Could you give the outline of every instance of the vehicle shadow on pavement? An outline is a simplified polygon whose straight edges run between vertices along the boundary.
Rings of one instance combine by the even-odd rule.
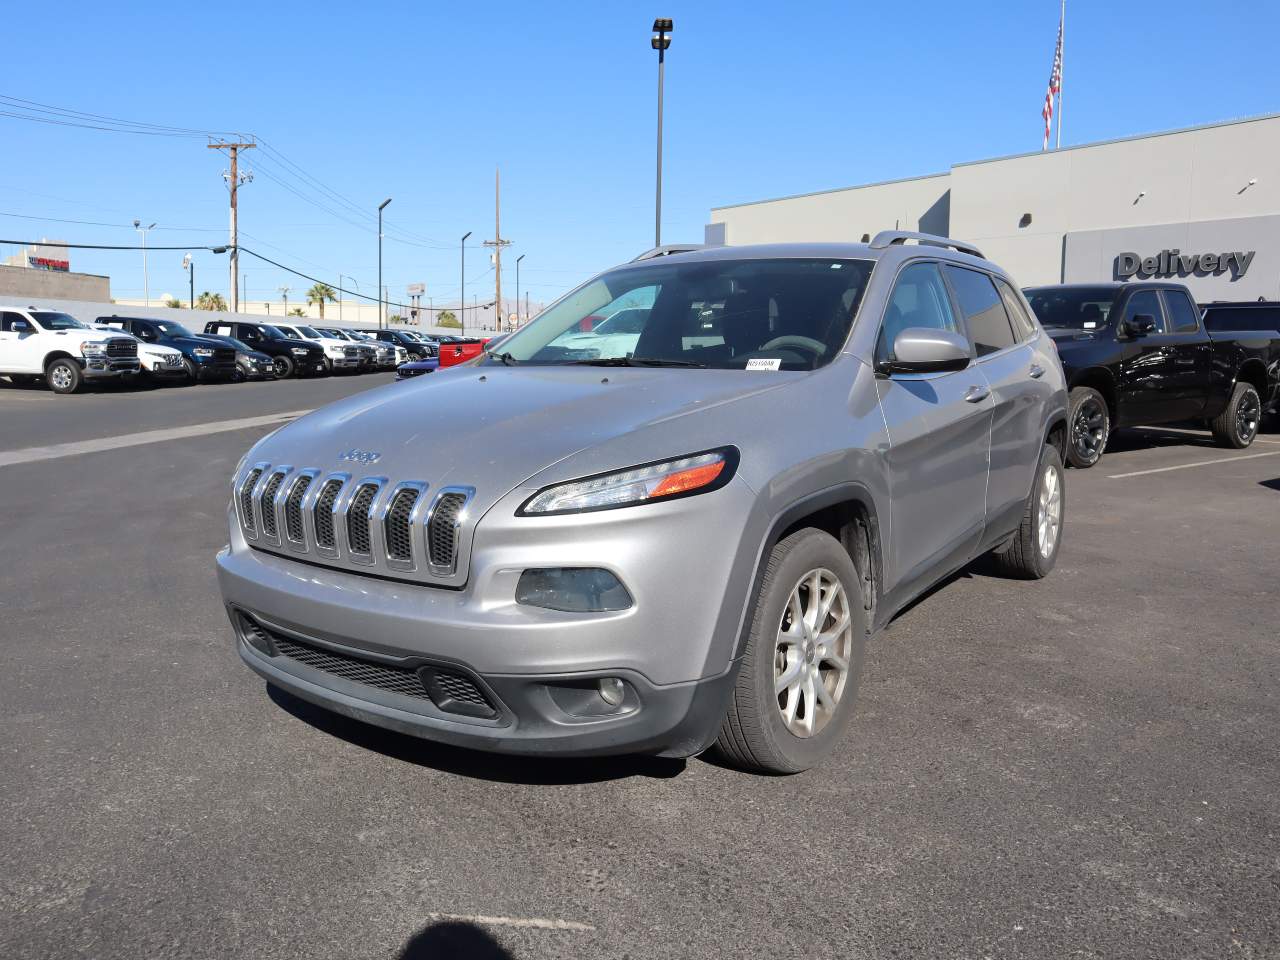
[[[433,742],[364,723],[316,706],[268,683],[267,694],[277,705],[296,718],[321,731],[353,745],[376,752],[392,759],[470,778],[504,783],[534,785],[571,785],[597,783],[634,777],[670,779],[683,772],[687,763],[682,760],[641,756],[576,758],[530,757],[485,753]]]
[[[1260,480],[1259,485],[1280,492],[1280,477],[1267,480],[1261,481]]]
[[[396,960],[472,960],[514,960],[514,956],[497,942],[492,936],[475,924],[459,921],[444,921],[431,924],[414,935],[405,945],[397,956]]]
[[[1105,453],[1109,454],[1172,447],[1201,447],[1214,448],[1219,446],[1211,434],[1201,426],[1188,423],[1176,429],[1166,429],[1150,427],[1126,428],[1117,429],[1109,438]]]

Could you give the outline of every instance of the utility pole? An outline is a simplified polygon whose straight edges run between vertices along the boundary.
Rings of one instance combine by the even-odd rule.
[[[460,335],[465,336],[465,241],[472,235],[472,231],[469,231],[461,237],[460,245],[461,261],[460,274],[459,315],[460,331]]]
[[[520,269],[520,263],[527,254],[521,254],[516,260],[516,314],[515,323],[513,329],[518,328],[520,324],[520,283],[519,279]]]
[[[380,331],[384,326],[386,310],[386,302],[385,289],[382,282],[382,254],[383,232],[383,211],[393,198],[387,198],[378,207],[378,290],[380,294],[378,320],[377,327]]]
[[[282,286],[278,288],[282,295],[284,307],[283,313],[286,318],[288,317],[288,293],[290,292],[290,288],[286,286]]]
[[[141,220],[135,219],[133,223],[135,230],[140,233],[142,240],[142,254],[144,274],[144,301],[145,305],[149,306],[149,282],[147,266],[146,245],[146,240],[147,232],[156,226],[155,222],[151,223],[148,227],[141,227]]]
[[[256,148],[256,143],[224,143],[208,143],[207,148],[229,151],[230,161],[230,173],[223,175],[230,189],[230,282],[231,301],[230,309],[233,313],[239,311],[237,193],[239,185],[252,181],[252,174],[240,175],[238,169],[238,150]]]
[[[510,245],[513,241],[502,239],[500,231],[500,170],[495,167],[495,236],[493,241],[484,241],[482,245],[494,248],[495,286],[495,317],[500,319],[497,325],[501,329],[502,300],[501,283],[501,251],[504,246]]]
[[[189,277],[190,309],[194,311],[195,307],[194,294],[194,260],[189,252],[184,255],[182,263],[184,269],[188,271]]]

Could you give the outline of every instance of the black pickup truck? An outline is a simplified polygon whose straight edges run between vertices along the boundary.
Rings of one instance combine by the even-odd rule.
[[[1187,287],[1174,283],[1112,283],[1037,286],[1023,290],[1032,308],[1057,347],[1070,389],[1070,433],[1066,459],[1077,468],[1096,465],[1114,428],[1192,420],[1205,421],[1220,444],[1237,449],[1249,446],[1257,435],[1263,412],[1277,402],[1277,377],[1280,372],[1280,331],[1207,331]]]

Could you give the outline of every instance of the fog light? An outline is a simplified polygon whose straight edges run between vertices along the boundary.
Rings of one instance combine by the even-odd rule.
[[[600,697],[610,706],[617,706],[621,704],[625,695],[625,684],[620,678],[606,677],[599,680],[598,685]]]
[[[566,612],[603,612],[623,610],[633,606],[632,597],[620,581],[609,571],[598,568],[551,568],[547,569],[527,569],[522,573],[517,586],[516,599],[518,603]]]

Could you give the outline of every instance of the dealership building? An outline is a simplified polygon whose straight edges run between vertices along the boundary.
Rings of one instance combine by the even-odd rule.
[[[1024,286],[1050,283],[1156,279],[1185,282],[1198,300],[1280,300],[1280,116],[1275,115],[954,165],[948,171],[919,177],[713,208],[706,231],[708,243],[745,244],[796,241],[862,241],[887,228],[946,235],[973,243]]]

